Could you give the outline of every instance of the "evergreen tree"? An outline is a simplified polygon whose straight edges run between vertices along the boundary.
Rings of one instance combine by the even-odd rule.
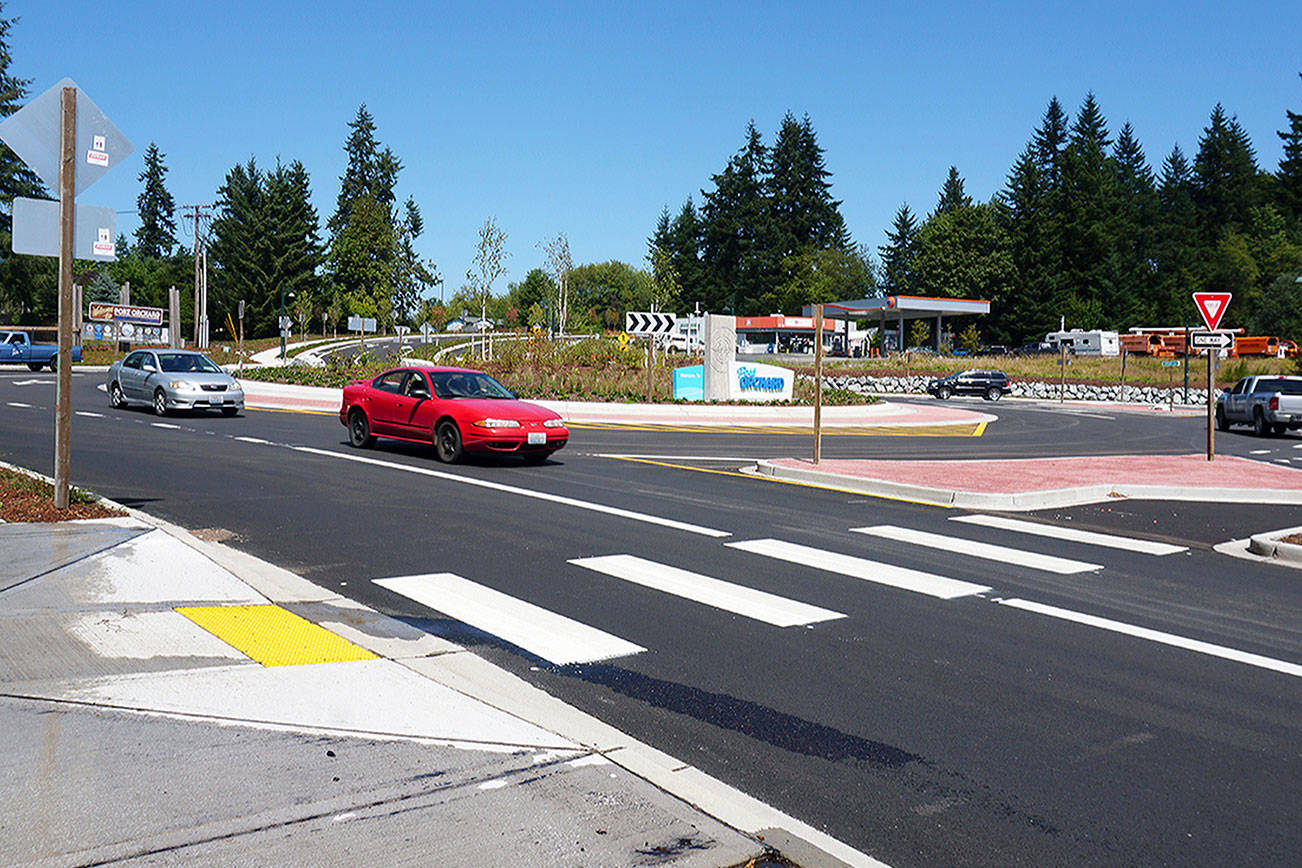
[[[166,167],[163,161],[165,156],[159,150],[156,143],[151,142],[144,155],[144,168],[136,179],[144,183],[143,189],[137,199],[137,213],[141,223],[134,233],[136,253],[140,256],[158,259],[171,256],[176,245],[175,203],[165,185]]]
[[[939,214],[952,212],[960,208],[969,207],[973,204],[971,197],[967,196],[964,190],[964,181],[957,171],[956,167],[950,166],[946,180],[942,188],[938,204],[934,213]]]
[[[1213,109],[1208,126],[1204,130],[1193,166],[1194,195],[1205,243],[1214,244],[1225,232],[1246,226],[1250,209],[1258,203],[1258,171],[1252,145],[1235,117],[1228,118],[1219,102]]]
[[[1185,325],[1193,312],[1188,295],[1194,288],[1194,267],[1198,254],[1194,241],[1197,233],[1197,212],[1194,200],[1194,187],[1192,170],[1180,147],[1176,144],[1164,162],[1158,188],[1159,216],[1156,228],[1155,253],[1157,290],[1152,313],[1158,325]]]
[[[1113,217],[1115,233],[1114,242],[1117,265],[1115,301],[1118,305],[1114,318],[1118,328],[1155,323],[1156,303],[1155,248],[1159,206],[1154,176],[1131,125],[1127,122],[1120,131],[1112,153],[1112,163],[1117,201],[1117,210]]]
[[[1041,126],[1035,131],[1033,142],[1036,162],[1046,192],[1056,192],[1060,187],[1062,175],[1062,163],[1068,140],[1068,118],[1059,101],[1055,95],[1051,100],[1042,119]]]
[[[1277,199],[1282,213],[1296,220],[1302,220],[1302,113],[1285,110],[1289,125],[1288,130],[1276,132],[1283,143],[1283,152],[1276,176]]]
[[[818,144],[808,115],[799,123],[789,111],[784,118],[769,156],[769,174],[766,187],[769,203],[769,228],[772,236],[767,239],[768,255],[779,261],[809,249],[846,248],[850,242],[839,208],[840,202],[832,199],[830,192],[830,172],[826,169],[822,149]]]
[[[233,311],[240,300],[246,301],[246,333],[253,335],[275,334],[282,291],[288,311],[290,292],[304,305],[325,307],[317,270],[323,259],[317,214],[310,202],[310,179],[298,160],[286,166],[279,163],[271,173],[261,171],[253,159],[230,170],[219,190],[208,258],[214,269],[211,281],[217,306]]]
[[[772,281],[774,266],[772,258],[762,246],[764,240],[770,237],[765,179],[768,171],[768,153],[753,122],[747,126],[746,142],[742,149],[730,159],[722,172],[712,177],[714,189],[703,194],[701,246],[705,269],[702,291],[703,306],[708,310],[738,313],[752,309],[752,304]]]
[[[336,210],[328,222],[328,228],[336,234],[349,220],[353,200],[365,195],[387,209],[394,204],[397,175],[402,167],[400,162],[387,147],[382,150],[375,136],[376,126],[364,103],[359,108],[355,119],[348,124],[350,132],[344,147],[348,160],[344,174],[340,179],[341,184]]]
[[[918,226],[916,219],[906,203],[897,210],[891,230],[887,234],[888,244],[878,247],[881,258],[882,283],[880,288],[884,294],[891,295],[908,294],[912,293],[912,276]]]
[[[1117,205],[1114,170],[1106,153],[1110,140],[1105,121],[1093,94],[1089,92],[1071,129],[1068,144],[1063,153],[1059,207],[1062,274],[1067,297],[1057,299],[1063,308],[1059,314],[1070,316],[1073,311],[1095,317],[1095,311],[1115,310],[1119,301],[1116,277],[1117,264],[1109,261],[1116,243],[1116,231],[1111,221]],[[1073,321],[1073,327],[1098,328],[1103,323]]]
[[[1046,244],[1047,226],[1044,204],[1046,196],[1036,147],[1032,144],[1027,146],[1013,166],[1001,198],[1003,205],[1002,213],[1010,243],[1010,253],[1014,270],[1014,279],[1004,306],[992,309],[994,331],[1007,343],[1020,344],[1047,330],[1051,314],[1045,288],[1050,278],[1047,262],[1049,251]]]
[[[332,234],[327,266],[336,291],[355,314],[378,317],[390,322],[397,313],[409,314],[414,304],[413,291],[419,294],[418,285],[433,279],[433,274],[404,248],[403,237],[410,234],[395,206],[395,186],[401,163],[386,146],[382,149],[376,137],[374,120],[363,103],[359,108],[344,146],[348,161],[343,175],[335,213],[327,224]],[[396,290],[403,294],[396,304],[393,294]]]

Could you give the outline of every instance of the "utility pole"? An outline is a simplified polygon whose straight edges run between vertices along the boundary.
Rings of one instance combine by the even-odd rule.
[[[204,229],[207,223],[211,221],[213,203],[186,205],[182,208],[184,218],[192,221],[194,236],[193,254],[194,258],[194,316],[193,331],[194,345],[198,348],[206,347],[207,306],[206,291],[206,258],[200,256]]]

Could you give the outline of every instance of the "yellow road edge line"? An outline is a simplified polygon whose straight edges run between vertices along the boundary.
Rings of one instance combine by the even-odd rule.
[[[734,476],[751,480],[819,489],[863,497],[870,497],[920,505],[950,509],[956,508],[950,504],[860,491],[826,484],[796,480],[785,479],[758,473],[749,474],[736,471],[728,471],[684,465],[650,459],[636,458],[624,456],[608,456],[614,459],[710,474]]]
[[[338,415],[338,411],[317,410],[297,408],[280,408],[256,406],[250,406],[246,404],[245,411],[251,410],[255,411],[281,413],[289,413],[336,416]]]
[[[355,661],[377,659],[377,655],[279,606],[272,604],[248,605],[182,606],[174,610],[216,637],[262,665],[267,667]]]
[[[653,432],[753,434],[777,435],[812,435],[813,427],[787,426],[720,426],[631,423],[567,422],[568,427],[579,430],[615,430]],[[979,423],[944,423],[933,425],[905,426],[895,425],[869,426],[845,426],[822,429],[823,436],[962,437],[981,437],[988,423],[984,421]]]

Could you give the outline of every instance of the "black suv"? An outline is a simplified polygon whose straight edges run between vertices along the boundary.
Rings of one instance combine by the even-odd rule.
[[[971,369],[950,374],[942,378],[932,379],[927,386],[927,392],[942,400],[947,399],[956,394],[965,394],[980,395],[987,400],[994,401],[1011,391],[1011,385],[1008,377],[1003,371]]]

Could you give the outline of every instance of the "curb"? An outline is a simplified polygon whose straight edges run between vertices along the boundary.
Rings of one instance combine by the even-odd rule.
[[[1302,545],[1282,542],[1280,538],[1286,536],[1297,533],[1302,533],[1302,527],[1293,527],[1250,536],[1247,547],[1250,552],[1261,556],[1302,565]]]
[[[951,508],[1022,512],[1103,502],[1112,499],[1163,500],[1230,503],[1256,503],[1290,505],[1302,505],[1302,491],[1267,489],[1222,488],[1112,483],[1033,491],[1003,493],[954,490],[891,481],[841,475],[808,468],[794,468],[779,466],[768,460],[759,460],[754,472],[779,480]],[[1275,543],[1297,550],[1298,561],[1302,561],[1302,547]],[[1286,535],[1289,531],[1278,531],[1274,535]]]

